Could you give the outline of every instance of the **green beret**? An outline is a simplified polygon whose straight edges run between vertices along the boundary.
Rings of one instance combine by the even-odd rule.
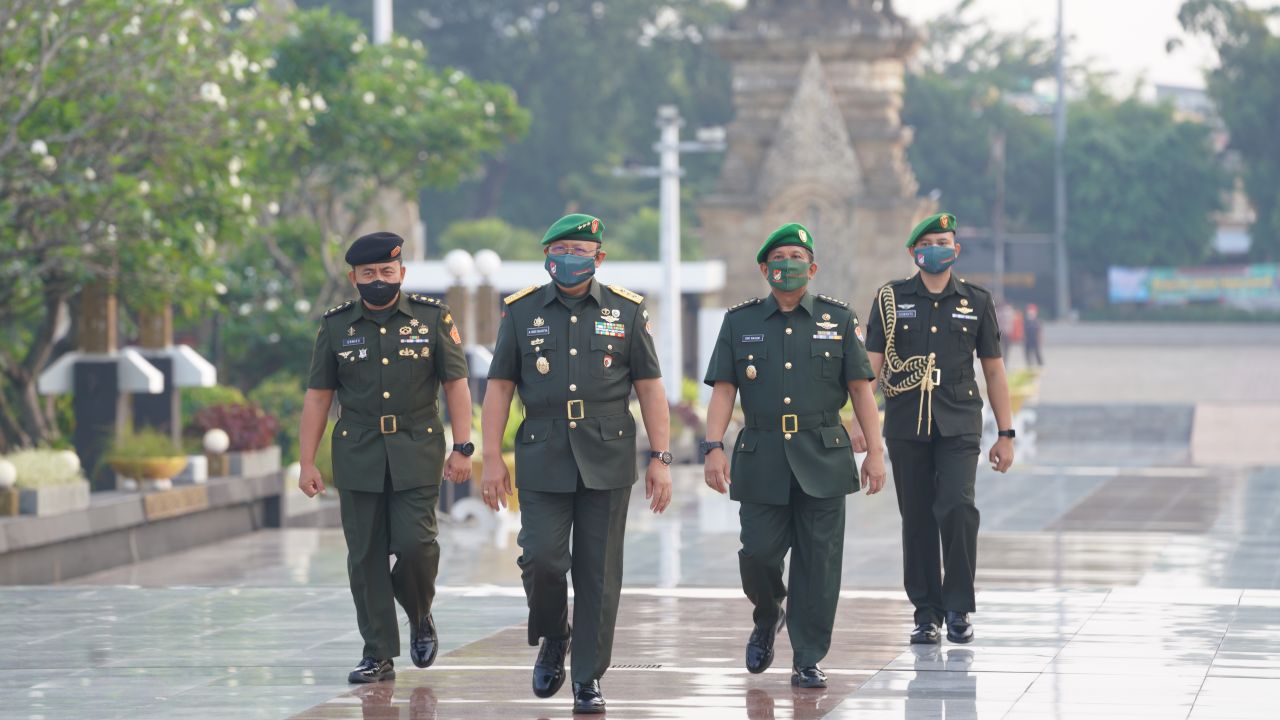
[[[921,235],[934,233],[949,232],[955,233],[957,226],[956,217],[952,214],[944,212],[929,216],[916,225],[912,231],[906,244],[907,249],[913,247]]]
[[[552,224],[543,237],[541,244],[545,246],[556,240],[584,240],[602,243],[604,224],[596,217],[584,214],[571,214],[563,217]]]
[[[400,260],[404,239],[397,234],[389,232],[375,232],[360,237],[352,243],[345,256],[346,262],[353,267],[361,265],[390,262],[394,260]]]
[[[789,223],[780,227],[771,234],[761,247],[757,254],[756,259],[758,263],[764,263],[770,251],[775,247],[788,246],[800,246],[814,253],[812,234],[803,225],[796,223]]]

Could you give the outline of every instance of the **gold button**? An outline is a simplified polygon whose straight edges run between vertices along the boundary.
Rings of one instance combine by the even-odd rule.
[[[784,397],[784,404],[791,404],[792,401],[790,397]]]
[[[572,323],[576,323],[578,322],[578,318],[575,314],[574,316],[571,316],[571,321]]]
[[[793,329],[789,327],[787,328],[786,328],[785,332],[787,335],[791,335],[793,333]]]
[[[382,363],[384,366],[389,364],[389,359],[385,358],[383,358],[382,361]]]
[[[385,327],[381,327],[383,328],[380,328],[380,334],[381,334],[385,335],[387,331]]]
[[[611,350],[613,349],[613,345],[612,344],[608,344],[607,347],[607,349]]]
[[[427,433],[430,434],[431,434],[434,432],[433,428],[429,427],[427,429]]]
[[[905,324],[903,326],[904,331],[905,330],[909,329],[909,326]]]
[[[967,326],[962,326],[962,330],[963,332],[967,332]]]
[[[577,352],[576,348],[571,348],[570,351],[570,355],[572,356],[576,356]]]
[[[571,391],[576,391],[577,387],[576,384],[570,384],[569,389]]]
[[[968,391],[969,396],[971,396],[973,395],[973,391],[971,390]]]
[[[829,351],[825,351],[823,356],[828,358],[830,357],[830,353]]]
[[[536,439],[536,435],[532,434],[529,437],[530,440]]]
[[[937,331],[937,327],[936,326],[932,326],[931,328],[931,332],[934,333],[938,332]]]
[[[788,361],[784,364],[784,368],[790,370],[788,369],[792,369],[792,363]]]
[[[390,393],[386,391],[384,391],[383,395],[384,399],[389,399],[390,397]]]
[[[570,421],[569,426],[572,429],[576,429],[577,425],[576,421]]]
[[[344,430],[343,432],[342,430],[342,436],[344,437],[348,436],[348,431]]]
[[[792,439],[792,434],[790,433],[785,433],[784,436],[784,440],[788,440]]]
[[[939,303],[938,302],[934,302],[934,307],[937,308],[939,307]]]

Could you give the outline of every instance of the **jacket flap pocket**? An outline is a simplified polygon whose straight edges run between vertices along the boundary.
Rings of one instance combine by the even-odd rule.
[[[977,399],[981,399],[979,388],[975,379],[968,379],[949,385],[953,398],[959,401],[965,401]]]
[[[526,418],[522,424],[519,431],[519,440],[521,444],[531,444],[545,442],[548,438],[551,431],[552,422],[552,418]]]
[[[755,452],[758,442],[758,435],[752,432],[748,429],[744,429],[739,435],[736,443],[734,447],[735,451],[740,452]]]
[[[833,427],[822,427],[818,428],[825,448],[847,448],[851,447],[851,443],[845,430],[842,426],[835,426]]]
[[[551,350],[556,347],[556,338],[549,336],[542,337],[523,338],[520,344],[523,352],[528,353],[543,352]]]
[[[819,341],[814,341],[811,346],[811,357],[820,357],[843,358],[843,345],[840,341],[821,340]]]
[[[636,434],[636,425],[633,417],[628,413],[598,418],[602,439],[607,441],[628,438],[634,438]]]
[[[755,337],[763,338],[763,334],[754,336],[749,334],[740,336],[733,344],[733,350],[735,359],[742,361],[746,361],[749,359],[762,359],[767,358],[767,345],[762,341],[743,341],[743,338],[751,339]]]
[[[592,335],[590,341],[590,348],[595,351],[600,351],[613,354],[620,353],[624,347],[625,339],[610,336],[596,335]]]

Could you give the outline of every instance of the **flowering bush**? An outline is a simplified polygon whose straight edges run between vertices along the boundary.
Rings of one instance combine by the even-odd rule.
[[[258,450],[271,446],[275,441],[280,426],[276,418],[252,403],[215,405],[204,409],[196,414],[193,423],[201,433],[214,429],[223,429],[230,438],[230,451]]]
[[[42,449],[30,449],[15,452],[3,457],[13,465],[16,471],[16,488],[27,489],[72,483],[83,479],[78,460],[74,459],[74,454],[64,450]]]

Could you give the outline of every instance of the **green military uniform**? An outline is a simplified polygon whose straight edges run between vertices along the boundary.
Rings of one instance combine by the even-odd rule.
[[[569,632],[566,572],[573,569],[574,605],[572,628],[571,679],[583,683],[602,677],[609,665],[621,582],[625,523],[631,488],[637,478],[636,423],[627,406],[634,381],[661,377],[644,298],[616,285],[603,285],[592,278],[587,294],[576,298],[565,295],[555,283],[530,287],[507,297],[488,378],[513,381],[526,411],[515,445],[516,483],[519,493],[522,526],[518,539],[523,552],[518,561],[529,605],[528,642],[536,646],[542,637],[563,638]],[[599,221],[591,234],[572,236],[549,231],[545,244],[562,237],[599,238]]]
[[[838,413],[849,397],[848,382],[873,378],[856,314],[845,301],[806,293],[793,311],[783,312],[773,295],[744,302],[727,311],[703,382],[731,382],[739,391],[746,425],[732,445],[730,498],[740,502],[741,536],[740,571],[744,592],[754,605],[753,620],[761,628],[775,624],[790,589],[786,621],[797,667],[816,666],[829,649],[841,579],[845,521],[845,496],[858,490],[858,474],[849,436]],[[792,552],[788,583],[782,580],[784,556]]]
[[[975,504],[975,477],[980,448],[983,403],[975,376],[974,358],[1000,358],[999,333],[992,296],[987,290],[954,276],[940,293],[929,293],[918,274],[881,287],[867,326],[867,350],[886,355],[881,384],[886,398],[884,429],[903,526],[904,586],[915,608],[915,622],[941,624],[945,612],[973,612],[979,513]],[[912,232],[909,248],[921,234],[955,230],[955,217],[944,213],[925,220]]]
[[[349,578],[367,658],[386,659],[399,655],[399,639],[393,598],[399,602],[413,624],[430,614],[439,560],[435,514],[446,448],[437,402],[441,382],[468,377],[468,370],[460,339],[448,307],[433,298],[400,293],[398,303],[383,311],[372,311],[360,301],[349,301],[325,313],[316,339],[308,388],[336,390],[341,413],[332,435],[333,482],[339,491],[343,527],[348,549]],[[389,570],[388,554],[397,556],[394,571]]]

